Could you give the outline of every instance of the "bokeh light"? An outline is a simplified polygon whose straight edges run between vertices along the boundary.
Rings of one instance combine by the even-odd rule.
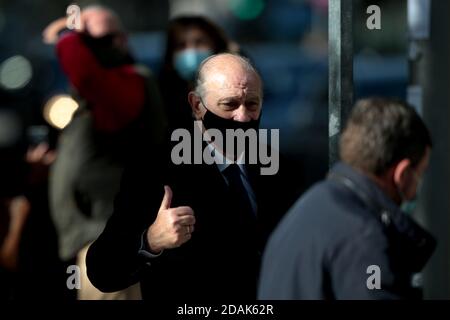
[[[30,62],[24,57],[20,55],[16,55],[5,60],[0,66],[0,85],[6,89],[11,90],[21,89],[27,85],[30,81],[32,77],[32,67]]]
[[[264,0],[230,0],[229,5],[231,12],[238,18],[244,20],[251,20],[257,18],[262,12],[265,6]]]
[[[62,129],[67,126],[70,122],[74,113],[78,108],[78,103],[68,95],[56,95],[49,100],[44,107],[43,111],[44,117],[47,122],[54,127],[58,129]]]

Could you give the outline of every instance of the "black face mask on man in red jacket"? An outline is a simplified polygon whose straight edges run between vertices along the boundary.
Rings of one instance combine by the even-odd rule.
[[[129,64],[133,64],[136,62],[131,55],[128,50],[124,50],[119,48],[114,45],[114,41],[115,37],[120,36],[116,33],[110,33],[101,37],[97,38],[91,36],[85,33],[83,36],[83,40],[86,44],[92,51],[95,56],[103,67],[110,68],[117,67],[123,65]]]

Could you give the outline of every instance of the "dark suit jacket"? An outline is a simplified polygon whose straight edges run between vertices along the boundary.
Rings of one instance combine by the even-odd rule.
[[[103,232],[90,248],[87,257],[87,272],[92,283],[101,290],[106,292],[120,290],[140,280],[144,299],[181,299],[185,301],[191,299],[210,300],[232,298],[256,298],[256,287],[261,255],[267,238],[281,217],[295,200],[298,194],[292,184],[296,182],[295,177],[290,176],[284,179],[283,174],[286,169],[281,162],[278,174],[271,176],[263,176],[259,174],[259,165],[247,166],[249,177],[255,193],[258,209],[257,218],[243,213],[237,208],[233,207],[225,181],[216,165],[173,165],[169,159],[158,161],[158,157],[143,155],[125,171],[120,191],[116,199],[114,211]],[[155,219],[164,193],[163,184],[169,185],[173,192],[172,207],[189,206],[194,210],[196,221],[195,230],[191,239],[179,248],[165,250],[160,257],[150,259],[138,254],[141,245],[142,235]]]

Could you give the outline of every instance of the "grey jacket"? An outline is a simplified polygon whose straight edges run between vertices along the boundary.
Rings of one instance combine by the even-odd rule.
[[[123,169],[123,165],[99,149],[95,144],[93,128],[93,119],[89,112],[81,112],[75,115],[68,127],[64,129],[59,141],[57,158],[50,171],[50,188],[49,192],[51,213],[58,233],[59,253],[61,259],[66,260],[75,257],[79,250],[89,243],[95,240],[102,231],[113,209],[113,199],[119,188],[120,180]]]

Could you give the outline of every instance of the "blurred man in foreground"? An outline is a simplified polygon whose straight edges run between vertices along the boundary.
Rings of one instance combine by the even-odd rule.
[[[259,291],[259,299],[388,299],[417,297],[417,291],[411,286],[414,274],[420,272],[430,257],[435,247],[435,240],[400,208],[411,209],[411,201],[416,198],[421,180],[428,164],[432,143],[428,130],[422,120],[412,108],[400,102],[375,98],[359,101],[354,108],[340,141],[340,153],[342,161],[333,167],[326,180],[312,187],[294,206],[279,225],[271,238],[265,251]]]

